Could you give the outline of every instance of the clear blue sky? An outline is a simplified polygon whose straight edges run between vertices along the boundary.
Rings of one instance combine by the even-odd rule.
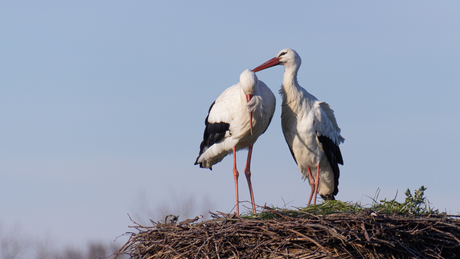
[[[398,200],[403,200],[406,188],[417,189],[422,185],[428,187],[426,194],[434,207],[452,214],[460,213],[459,162],[460,103],[460,3],[456,1],[353,1],[288,1],[191,2],[187,1],[80,1],[76,2],[36,1],[10,1],[0,3],[0,224],[3,229],[19,227],[26,236],[46,237],[62,245],[79,246],[91,240],[111,240],[129,230],[128,214],[138,215],[168,203],[192,197],[200,210],[229,211],[235,206],[231,156],[215,166],[212,172],[193,165],[198,153],[208,107],[221,92],[238,81],[240,73],[247,68],[252,68],[273,57],[283,48],[293,48],[301,55],[303,61],[298,76],[300,84],[319,99],[328,102],[335,111],[345,142],[341,147],[345,163],[341,170],[338,199],[369,204],[377,189],[381,189],[380,198],[393,198],[398,191]],[[302,180],[281,133],[279,90],[284,69],[279,66],[258,73],[259,79],[265,82],[277,96],[277,109],[270,127],[254,146],[252,172],[256,204],[281,206],[306,206],[310,186]],[[240,177],[241,200],[249,200],[245,178]],[[246,150],[238,153],[239,169],[244,169]],[[178,207],[174,213],[184,215]]]

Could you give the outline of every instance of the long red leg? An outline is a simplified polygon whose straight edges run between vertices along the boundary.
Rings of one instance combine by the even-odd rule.
[[[318,162],[317,169],[317,173],[315,181],[315,186],[314,199],[314,203],[316,206],[317,191],[319,183],[319,164]]]
[[[234,162],[233,173],[235,182],[236,200],[236,210],[238,216],[239,214],[239,205],[238,184],[238,180],[239,174],[236,167],[236,149],[237,148],[233,147],[233,154]]]
[[[245,169],[245,173],[249,188],[251,199],[252,206],[253,210],[253,213],[256,214],[255,203],[252,186],[250,178],[251,177],[250,166],[251,159],[252,155],[253,146],[249,146],[247,161]]]
[[[309,206],[311,202],[313,196],[314,190],[314,182],[313,177],[311,172],[310,167],[307,167],[309,175],[309,182],[311,189],[311,191],[307,206]],[[316,201],[316,196],[315,199]]]

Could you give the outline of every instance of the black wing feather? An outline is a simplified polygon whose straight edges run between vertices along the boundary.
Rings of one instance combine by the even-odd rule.
[[[317,137],[319,138],[318,139],[322,145],[324,151],[333,171],[335,183],[334,190],[332,198],[328,198],[330,199],[334,199],[333,195],[334,196],[337,195],[338,191],[338,186],[339,182],[340,172],[338,165],[338,164],[342,164],[343,166],[343,160],[341,152],[339,146],[336,144],[329,138],[325,136],[321,135]]]
[[[203,136],[203,140],[200,145],[200,151],[196,161],[195,164],[200,164],[200,167],[202,167],[201,163],[197,163],[198,159],[204,151],[214,144],[217,143],[221,142],[223,138],[224,138],[227,131],[229,130],[230,124],[223,122],[213,123],[209,123],[208,118],[209,118],[209,114],[212,108],[215,103],[215,100],[211,105],[208,112],[208,115],[205,120],[205,125],[206,125]]]
[[[292,149],[288,144],[289,148],[289,149],[293,158],[294,159],[296,164],[298,165],[296,158]]]

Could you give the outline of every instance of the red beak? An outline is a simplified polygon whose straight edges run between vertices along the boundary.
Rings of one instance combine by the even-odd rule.
[[[253,72],[257,72],[273,66],[280,64],[279,58],[275,57],[276,58],[271,59],[257,67],[253,69]]]
[[[253,133],[252,118],[252,112],[250,112],[250,130],[252,136]],[[249,94],[247,95],[246,96],[247,102],[248,102],[252,99],[253,95]]]

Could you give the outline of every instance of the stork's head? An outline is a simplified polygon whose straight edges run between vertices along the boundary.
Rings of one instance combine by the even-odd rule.
[[[253,96],[255,86],[258,84],[258,79],[254,72],[249,69],[247,69],[243,71],[240,76],[240,83],[246,96],[249,95]]]
[[[301,58],[300,57],[295,50],[291,49],[287,48],[289,49],[284,49],[279,52],[276,56],[279,60],[280,64],[284,65],[291,64],[295,64],[298,66],[300,66],[301,62]]]
[[[280,51],[275,57],[271,59],[259,66],[252,70],[255,72],[257,72],[270,67],[277,65],[283,65],[286,67],[294,66],[298,68],[299,67],[301,63],[301,59],[300,57],[295,50],[287,48]]]
[[[246,69],[241,73],[240,78],[240,83],[242,87],[243,91],[246,96],[246,99],[248,103],[252,98],[254,93],[255,88],[258,84],[258,79],[254,72],[249,69]],[[253,131],[252,122],[252,111],[250,111],[249,113],[250,119],[249,117],[251,136],[252,134],[252,129]]]

